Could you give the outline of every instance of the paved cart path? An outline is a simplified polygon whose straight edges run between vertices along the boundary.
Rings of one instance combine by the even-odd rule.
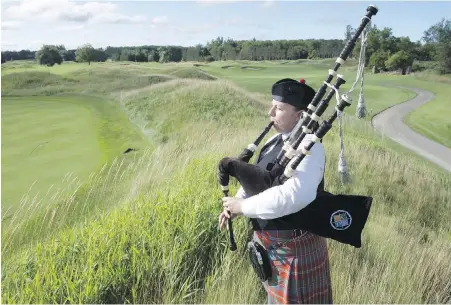
[[[376,115],[372,119],[372,124],[374,128],[378,130],[384,135],[390,138],[404,146],[412,150],[441,167],[451,172],[451,149],[441,144],[435,142],[417,133],[404,124],[402,120],[409,113],[418,107],[430,101],[435,97],[433,93],[417,88],[406,88],[417,93],[416,97],[403,103],[390,107]]]

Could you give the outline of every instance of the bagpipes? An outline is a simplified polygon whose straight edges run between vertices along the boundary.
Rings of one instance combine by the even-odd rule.
[[[292,177],[297,167],[307,155],[311,154],[310,150],[316,142],[320,142],[331,128],[333,123],[346,107],[350,106],[352,101],[348,95],[344,94],[340,96],[338,92],[341,85],[345,83],[343,75],[337,74],[337,70],[343,65],[355,46],[357,40],[373,16],[377,14],[378,10],[375,6],[371,5],[367,9],[367,13],[362,19],[361,23],[336,60],[334,68],[329,70],[328,76],[314,96],[303,116],[295,126],[275,161],[265,169],[253,164],[248,164],[260,142],[271,129],[273,122],[269,123],[255,141],[251,144],[236,158],[225,157],[219,162],[218,171],[218,177],[221,188],[225,197],[229,196],[229,182],[230,176],[235,177],[241,185],[248,197],[258,194],[274,186],[281,185]],[[295,213],[271,220],[251,219],[254,230],[292,230],[299,229],[360,248],[361,244],[361,234],[366,223],[372,202],[372,197],[356,195],[335,195],[325,191],[319,191],[315,200],[299,211]],[[337,104],[332,115],[320,125],[319,120],[328,106],[329,102],[335,94],[337,99]],[[231,218],[228,218],[228,224],[230,239],[230,249],[233,251],[237,249],[233,231]],[[300,145],[306,135],[314,133],[308,146]],[[334,76],[337,77],[335,85],[330,84]],[[323,100],[328,87],[332,88]]]

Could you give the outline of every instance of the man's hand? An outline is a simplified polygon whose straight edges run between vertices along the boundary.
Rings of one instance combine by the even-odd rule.
[[[233,214],[230,216],[228,210],[224,208],[223,212],[219,215],[219,227],[221,230],[225,228],[227,225],[228,219],[231,217],[232,221],[237,216],[239,215]]]
[[[244,199],[233,197],[225,197],[222,199],[224,208],[223,212],[219,215],[219,225],[220,229],[223,229],[227,224],[229,218],[233,219],[240,215],[242,215],[242,211],[241,206]],[[229,215],[229,211],[230,213],[232,215]]]
[[[240,215],[242,215],[242,204],[244,200],[244,199],[239,198],[235,197],[225,197],[221,200],[223,200],[223,207],[229,211],[233,214]]]

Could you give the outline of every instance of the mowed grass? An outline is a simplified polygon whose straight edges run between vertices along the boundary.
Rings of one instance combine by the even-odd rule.
[[[27,97],[2,97],[2,218],[7,222],[21,205],[29,206],[41,200],[46,196],[51,196],[65,189],[71,180],[75,178],[82,182],[87,180],[91,174],[98,172],[106,162],[110,162],[128,148],[145,149],[149,144],[136,127],[131,124],[125,114],[120,112],[120,108],[102,99],[84,96],[49,96],[45,97],[37,96]]]
[[[72,173],[81,178],[85,178],[101,164],[102,154],[95,130],[96,119],[88,109],[73,103],[63,101],[53,98],[2,98],[2,200],[3,214],[10,208],[16,209],[23,195],[33,196],[37,191],[44,192],[53,184],[56,189],[61,186],[67,173]],[[32,187],[31,192],[27,191]]]
[[[217,181],[217,163],[223,156],[236,156],[258,135],[267,123],[266,110],[270,103],[268,87],[258,89],[261,84],[254,81],[255,90],[248,90],[239,82],[226,77],[211,81],[173,78],[155,84],[124,77],[121,86],[98,82],[82,94],[106,94],[157,145],[151,150],[128,161],[128,181],[121,181],[120,160],[92,179],[83,191],[76,191],[73,197],[43,214],[33,218],[26,230],[10,227],[2,231],[2,303],[266,303],[265,294],[249,263],[245,249],[249,227],[246,218],[237,219],[234,225],[239,251],[231,252],[228,248],[228,233],[218,231],[217,218],[222,209],[220,201],[222,194]],[[407,153],[372,129],[369,119],[357,121],[352,112],[343,119],[346,158],[353,182],[348,185],[341,185],[336,172],[340,148],[336,123],[323,142],[327,153],[326,174],[326,189],[334,193],[363,194],[375,198],[363,236],[363,248],[357,249],[329,240],[330,259],[335,303],[451,303],[451,229],[448,221],[451,216],[451,183],[450,174],[431,166],[431,162]],[[132,69],[135,76],[168,74],[195,75],[189,71],[191,63],[162,65],[148,64],[139,68],[110,65],[111,72]],[[111,210],[93,219],[86,216],[92,211],[80,209],[84,204],[96,205],[106,198]],[[92,81],[89,75],[107,73],[99,66],[89,67],[91,74],[81,69],[76,77],[72,72],[66,75],[73,79],[82,76]],[[320,75],[323,63],[309,62],[304,71]],[[45,92],[60,92],[64,89],[84,88],[83,82],[57,89],[49,84]],[[371,104],[381,108],[386,103],[403,101],[374,99]],[[250,71],[265,80],[263,69]],[[267,72],[281,64],[265,63]],[[32,236],[35,244],[20,238],[24,235]],[[239,186],[232,180],[232,195]],[[220,78],[213,68],[208,73]],[[237,65],[258,65],[238,61]],[[34,232],[45,232],[46,239]],[[115,191],[122,196],[108,196]]]
[[[386,76],[377,78],[378,82],[388,84],[392,86],[401,86],[418,88],[432,92],[435,96],[434,99],[416,109],[407,115],[404,119],[404,123],[415,131],[436,142],[451,148],[451,116],[449,116],[451,103],[451,75],[441,76],[433,75],[429,73],[418,73],[417,75],[404,77]]]

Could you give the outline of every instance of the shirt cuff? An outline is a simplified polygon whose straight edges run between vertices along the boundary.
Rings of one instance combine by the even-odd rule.
[[[258,216],[257,207],[258,209],[258,204],[261,199],[259,199],[260,195],[254,195],[244,200],[241,207],[243,215],[250,218],[257,218]]]

